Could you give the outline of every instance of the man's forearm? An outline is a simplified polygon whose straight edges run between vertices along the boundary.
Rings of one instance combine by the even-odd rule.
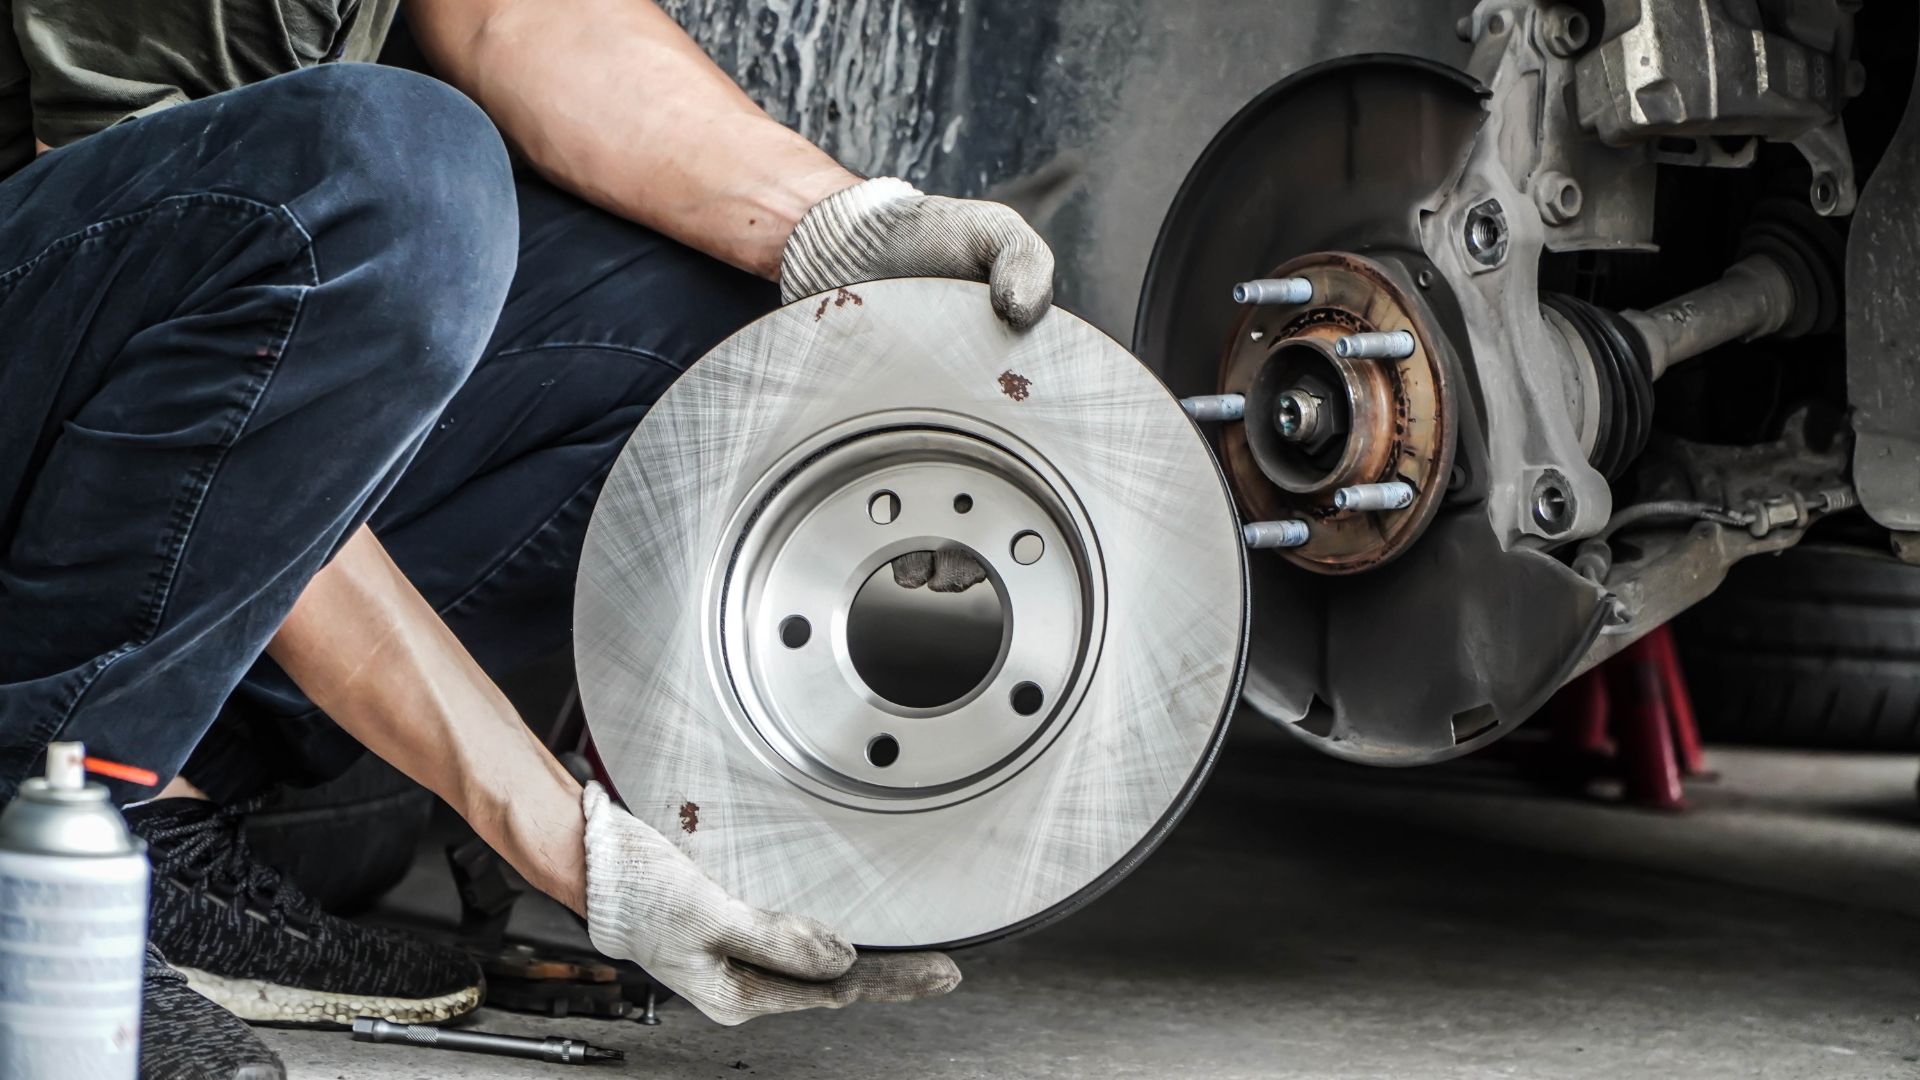
[[[806,140],[764,114],[652,0],[408,0],[409,26],[438,71],[481,104],[516,150],[559,186],[741,268],[772,278],[778,275],[781,251],[796,222],[819,200],[859,179]]]
[[[316,705],[373,752],[446,800],[534,886],[584,914],[585,871],[580,787],[526,727],[514,709],[392,561],[370,531],[362,527],[306,587],[267,650]]]

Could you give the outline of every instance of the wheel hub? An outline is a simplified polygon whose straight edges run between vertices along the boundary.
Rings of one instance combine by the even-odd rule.
[[[1453,464],[1455,421],[1441,337],[1424,303],[1389,264],[1344,252],[1308,255],[1279,266],[1270,276],[1311,282],[1312,298],[1297,304],[1248,305],[1235,327],[1221,366],[1219,390],[1246,397],[1246,420],[1223,431],[1221,446],[1227,474],[1248,516],[1259,521],[1303,517],[1316,521],[1307,545],[1282,551],[1295,564],[1323,573],[1349,573],[1373,568],[1393,560],[1419,537],[1443,499]],[[1347,514],[1335,508],[1335,492],[1351,485],[1394,482],[1410,484],[1416,495],[1407,507]],[[1397,359],[1342,356],[1335,345],[1352,334],[1409,331],[1415,343],[1410,355]]]

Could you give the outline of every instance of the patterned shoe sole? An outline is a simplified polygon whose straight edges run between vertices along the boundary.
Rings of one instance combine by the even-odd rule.
[[[419,999],[345,994],[291,987],[255,980],[227,977],[179,965],[191,988],[246,1021],[274,1025],[329,1027],[350,1027],[355,1016],[371,1016],[402,1024],[432,1024],[448,1021],[474,1010],[481,1002],[484,986],[477,985],[444,995]]]

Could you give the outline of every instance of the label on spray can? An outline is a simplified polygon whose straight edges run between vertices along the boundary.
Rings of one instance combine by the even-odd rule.
[[[0,851],[0,1076],[22,1080],[131,1080],[136,1074],[148,888],[146,859],[139,855],[104,858],[78,858]]]
[[[133,1080],[137,1076],[149,873],[143,847],[129,835],[102,788],[75,778],[64,785],[30,779],[0,817],[0,1078],[7,1080]]]

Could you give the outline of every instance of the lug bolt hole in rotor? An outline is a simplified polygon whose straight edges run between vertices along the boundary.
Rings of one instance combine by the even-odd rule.
[[[1035,564],[1042,556],[1045,548],[1044,541],[1040,535],[1032,531],[1023,531],[1015,536],[1011,544],[1011,555],[1015,562],[1023,566]]]
[[[899,759],[899,745],[897,739],[889,734],[882,733],[869,740],[866,750],[866,756],[869,763],[878,768],[887,768]]]
[[[1010,695],[1010,703],[1017,714],[1023,716],[1030,716],[1038,712],[1044,703],[1045,695],[1038,685],[1030,681],[1020,683],[1013,688]]]
[[[810,640],[811,628],[809,620],[802,616],[792,615],[782,620],[779,627],[780,640],[787,648],[796,649],[803,647]]]
[[[953,508],[956,513],[963,514],[970,512],[973,507],[973,498],[968,494],[962,493],[955,496],[953,502]]]
[[[901,506],[900,498],[894,492],[884,490],[874,494],[869,500],[868,511],[871,520],[877,524],[889,525],[899,517]]]
[[[861,585],[846,613],[846,649],[854,670],[871,691],[892,704],[912,709],[937,709],[960,701],[991,677],[1000,657],[1008,626],[1003,601],[994,582],[982,582],[960,592],[935,592],[931,587],[907,588],[895,582],[890,563],[881,565]]]

